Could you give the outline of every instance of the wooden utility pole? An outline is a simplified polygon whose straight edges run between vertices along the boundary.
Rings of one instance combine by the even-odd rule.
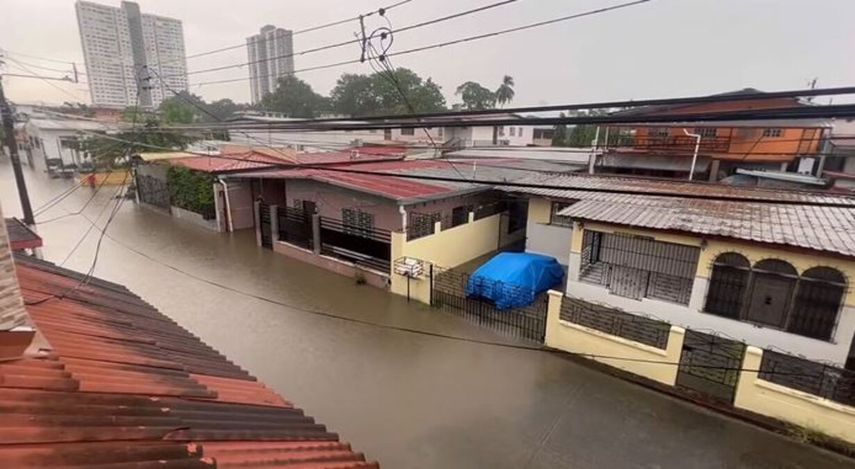
[[[12,164],[21,205],[23,212],[23,222],[32,228],[35,224],[34,217],[22,170],[14,128],[12,109],[6,100],[5,95],[3,90],[2,77],[0,77],[0,116],[2,116],[2,124],[5,136],[5,143],[10,152],[10,159]]]

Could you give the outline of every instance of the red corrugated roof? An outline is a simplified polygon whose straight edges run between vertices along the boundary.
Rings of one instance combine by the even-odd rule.
[[[325,428],[209,346],[122,286],[96,279],[72,292],[83,275],[29,258],[16,258],[16,269],[25,301],[32,303],[53,294],[66,296],[26,307],[30,317],[52,349],[43,356],[0,362],[0,467],[98,467],[113,464],[123,467],[249,467],[376,468]]]
[[[210,173],[228,173],[254,170],[268,168],[278,164],[301,165],[332,164],[360,164],[364,163],[401,160],[405,157],[406,149],[402,147],[361,147],[354,149],[350,149],[339,151],[277,155],[266,149],[224,154],[219,156],[196,156],[184,158],[174,158],[162,161],[168,164],[182,166],[192,170]]]
[[[41,237],[33,231],[25,224],[20,220],[16,218],[5,218],[5,223],[9,238],[12,251],[37,248],[43,245]]]

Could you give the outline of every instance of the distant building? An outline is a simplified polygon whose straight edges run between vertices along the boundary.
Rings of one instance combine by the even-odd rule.
[[[124,1],[119,8],[78,0],[76,7],[78,21],[92,103],[96,105],[124,107],[137,104],[138,80],[143,80],[138,105],[149,108],[156,107],[166,98],[172,95],[169,89],[179,91],[187,89],[186,63],[182,24],[180,20],[141,13],[137,3]]]
[[[700,138],[698,156],[694,168],[694,178],[716,181],[738,173],[737,169],[787,172],[816,175],[820,164],[821,143],[830,130],[831,122],[820,119],[737,120],[713,122],[680,122],[675,118],[675,122],[639,125],[618,125],[602,126],[599,144],[602,154],[597,164],[597,172],[627,174],[685,179],[692,168],[692,158],[697,134]],[[794,98],[743,98],[761,92],[751,87],[742,90],[714,95],[722,98],[721,102],[667,106],[645,106],[612,114],[627,118],[698,114],[791,108],[811,105]]]
[[[294,72],[292,31],[268,25],[261,28],[260,33],[247,38],[247,44],[250,72],[251,100],[253,104],[260,102],[265,95],[275,91],[277,82],[279,78]]]

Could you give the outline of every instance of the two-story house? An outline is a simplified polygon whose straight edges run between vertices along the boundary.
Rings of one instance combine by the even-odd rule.
[[[696,123],[677,122],[658,124],[605,126],[601,135],[601,152],[596,171],[602,173],[630,174],[687,179],[694,165],[693,179],[716,181],[735,174],[739,168],[775,172],[795,172],[815,175],[819,170],[819,156],[822,141],[831,126],[829,121],[817,119],[776,119],[765,121],[728,121]],[[645,106],[613,114],[627,118],[674,115],[678,116],[753,110],[790,108],[811,105],[795,98],[755,99],[738,99],[742,96],[761,93],[757,90],[750,88],[717,96],[734,96],[733,101],[672,106]],[[699,151],[693,165],[696,143]]]

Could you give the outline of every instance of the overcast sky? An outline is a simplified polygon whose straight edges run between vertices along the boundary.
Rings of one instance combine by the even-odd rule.
[[[682,96],[713,93],[749,87],[770,90],[801,88],[816,76],[820,87],[855,85],[855,0],[655,0],[638,6],[494,38],[398,57],[393,65],[409,68],[441,85],[449,104],[457,102],[453,91],[460,83],[473,79],[494,90],[505,73],[513,76],[517,84],[514,105],[555,104],[564,102]],[[138,0],[142,11],[181,19],[188,54],[239,44],[265,24],[296,30],[370,11],[393,0]],[[1,0],[0,9],[0,48],[14,52],[78,62],[83,60],[73,0]],[[401,50],[557,17],[618,3],[625,0],[522,0],[487,12],[396,35],[393,50]],[[490,0],[414,0],[387,13],[396,28],[494,2]],[[227,84],[194,86],[199,82],[249,76],[246,67],[190,76],[191,90],[209,100],[227,97],[242,103],[249,100],[249,80]],[[71,97],[38,80],[11,77],[4,79],[10,99],[22,102],[63,102]],[[295,51],[352,38],[359,26],[356,22],[294,37]],[[326,95],[342,72],[370,73],[369,65],[352,65],[338,68],[298,74],[317,91]],[[297,69],[360,57],[357,46],[294,57]],[[187,61],[189,70],[246,62],[246,50],[243,48]],[[89,101],[86,85],[57,84],[84,102]],[[27,58],[27,63],[61,69],[68,66]],[[368,19],[368,28],[381,25],[376,16]],[[119,6],[120,0],[102,0],[104,4]],[[23,73],[11,66],[4,71]]]

